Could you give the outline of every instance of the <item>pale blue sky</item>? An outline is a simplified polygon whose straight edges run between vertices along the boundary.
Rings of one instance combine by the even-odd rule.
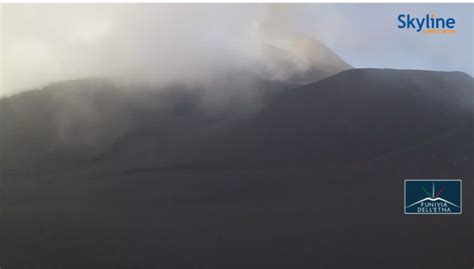
[[[299,16],[295,16],[299,28],[309,32],[315,32],[329,46],[348,62],[357,67],[380,67],[436,70],[455,70],[473,74],[474,48],[474,4],[385,4],[333,4],[303,5],[303,8],[298,8]],[[401,13],[419,17],[434,13],[441,17],[453,17],[456,21],[456,34],[426,34],[397,29],[397,16]]]

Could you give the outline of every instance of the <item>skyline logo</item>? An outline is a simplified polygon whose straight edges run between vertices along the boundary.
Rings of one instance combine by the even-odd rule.
[[[430,15],[426,13],[426,16],[421,18],[413,16],[410,14],[401,14],[397,16],[398,22],[398,28],[401,29],[413,30],[427,34],[452,34],[456,33],[455,27],[456,21],[454,18],[450,18],[438,17],[433,13]]]
[[[459,179],[444,179],[440,180],[428,179],[406,179],[404,183],[404,214],[462,214],[462,181]]]

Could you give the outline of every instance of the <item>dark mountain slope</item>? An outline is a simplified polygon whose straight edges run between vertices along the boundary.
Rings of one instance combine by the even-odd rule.
[[[0,166],[9,171],[15,171],[45,169],[57,169],[67,165],[66,170],[77,167],[83,162],[87,164],[96,163],[114,156],[123,150],[132,164],[134,158],[156,161],[167,155],[167,151],[174,150],[185,142],[222,125],[227,125],[233,120],[243,116],[253,110],[254,104],[248,104],[238,98],[224,108],[210,108],[204,104],[207,93],[201,88],[192,88],[184,86],[177,86],[162,88],[150,88],[139,86],[128,88],[117,86],[105,80],[95,79],[82,79],[51,84],[43,89],[27,92],[0,100]],[[292,84],[261,81],[255,90],[270,88],[278,92]]]
[[[397,151],[407,150],[456,132],[471,132],[473,120],[473,78],[463,73],[362,69],[355,69],[340,73],[327,79],[282,93],[276,98],[255,117],[241,122],[231,130],[213,138],[210,143],[197,150],[201,154],[216,162],[243,163],[266,163],[271,162],[298,165],[316,165],[326,162],[333,165],[337,163],[348,163],[375,158]]]
[[[289,85],[278,83],[262,83],[261,88],[270,93],[266,95],[263,110],[254,115],[236,116],[248,109],[209,111],[202,106],[203,90],[177,87],[163,91],[123,89],[101,80],[85,80],[55,84],[43,90],[26,93],[1,100],[0,111],[0,155],[2,166],[9,169],[20,169],[51,166],[56,167],[69,163],[73,167],[80,163],[91,164],[106,163],[111,167],[131,168],[135,166],[222,167],[287,165],[322,166],[350,163],[374,158],[420,145],[455,132],[465,132],[472,122],[472,78],[462,73],[443,72],[360,69],[346,71],[321,81],[290,90],[282,90]]]
[[[472,78],[462,73],[363,69],[347,71],[321,81],[281,93],[270,98],[261,112],[245,119],[239,119],[209,132],[200,130],[201,124],[190,124],[198,113],[163,113],[164,117],[179,123],[180,128],[167,128],[168,137],[180,136],[180,144],[165,143],[170,149],[164,155],[151,145],[160,125],[154,122],[156,112],[132,114],[139,118],[138,139],[126,135],[96,154],[82,158],[81,169],[68,169],[59,173],[5,174],[1,191],[0,261],[5,268],[330,268],[431,268],[467,268],[474,263],[471,247],[474,240],[474,199],[473,164],[474,160]],[[403,182],[405,178],[463,178],[463,214],[455,216],[407,216],[403,214]],[[178,102],[186,108],[193,107],[184,102]],[[128,100],[125,107],[133,107]]]

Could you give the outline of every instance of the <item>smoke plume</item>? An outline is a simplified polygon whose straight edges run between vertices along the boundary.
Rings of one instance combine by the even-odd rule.
[[[190,4],[168,5],[164,4],[120,5],[53,4],[47,5],[3,5],[1,13],[2,51],[1,63],[3,78],[0,91],[2,95],[44,86],[50,82],[88,77],[103,77],[126,83],[139,83],[157,86],[165,86],[176,83],[181,83],[223,90],[221,84],[225,81],[245,77],[245,82],[228,83],[239,89],[248,87],[251,79],[298,80],[307,72],[317,68],[320,77],[349,67],[313,36],[297,32],[292,23],[292,15],[297,8],[284,5],[194,5]],[[319,78],[310,76],[313,81]]]

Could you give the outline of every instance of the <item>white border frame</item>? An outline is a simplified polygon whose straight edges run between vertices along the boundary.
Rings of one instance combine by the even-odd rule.
[[[405,179],[404,182],[404,191],[403,189],[404,195],[404,201],[403,206],[405,215],[461,215],[463,211],[462,206],[462,179]],[[408,181],[459,181],[460,183],[460,212],[458,213],[407,213],[406,210],[406,182]]]

